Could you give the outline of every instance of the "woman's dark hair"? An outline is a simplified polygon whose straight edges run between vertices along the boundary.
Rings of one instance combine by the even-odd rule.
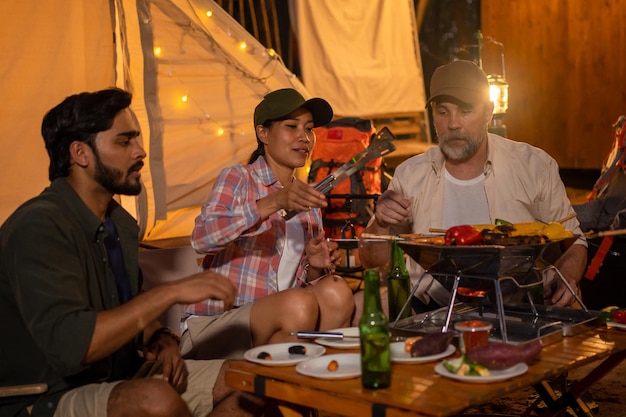
[[[95,136],[100,132],[110,129],[117,114],[130,106],[132,95],[125,91],[115,87],[95,92],[85,92],[70,96],[53,108],[44,116],[42,124],[41,131],[50,160],[49,171],[49,180],[52,181],[57,178],[69,176],[70,161],[69,148],[71,143],[75,141],[87,142],[93,148]]]
[[[257,149],[254,150],[251,155],[249,159],[248,164],[252,164],[260,156],[265,156],[265,152],[264,143],[259,139],[257,134]],[[269,120],[262,124],[263,127],[268,128],[275,122],[282,120],[286,120],[286,117],[280,118],[282,119]]]

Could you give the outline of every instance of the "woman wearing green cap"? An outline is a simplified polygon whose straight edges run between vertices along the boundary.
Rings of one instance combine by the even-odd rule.
[[[334,115],[331,106],[321,98],[304,99],[295,89],[282,89],[267,94],[255,109],[254,118],[258,147],[253,153],[248,164],[231,166],[221,172],[208,199],[196,220],[191,240],[195,251],[206,253],[202,267],[229,277],[238,289],[234,310],[224,311],[222,303],[209,300],[186,307],[185,330],[181,347],[184,355],[190,358],[237,357],[253,346],[297,340],[290,333],[298,331],[328,330],[348,326],[355,307],[351,290],[343,279],[331,274],[339,260],[336,243],[324,239],[320,208],[327,206],[325,195],[295,177],[296,169],[304,166],[315,144],[313,128],[329,123]],[[290,218],[285,213],[296,210],[298,214]],[[215,340],[225,341],[216,347]]]

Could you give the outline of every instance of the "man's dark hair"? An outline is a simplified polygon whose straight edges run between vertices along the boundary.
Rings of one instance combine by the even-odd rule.
[[[69,176],[70,160],[69,147],[72,142],[76,141],[87,142],[93,149],[95,136],[100,132],[110,129],[117,114],[129,106],[132,98],[132,94],[117,88],[111,88],[100,91],[79,93],[68,97],[48,112],[43,119],[41,130],[50,160],[49,171],[49,180],[52,181],[57,178]]]

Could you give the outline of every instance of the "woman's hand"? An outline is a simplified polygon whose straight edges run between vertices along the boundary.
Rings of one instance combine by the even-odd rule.
[[[328,269],[330,272],[334,272],[337,265],[339,265],[342,256],[338,250],[338,243],[325,239],[325,234],[323,230],[320,234],[314,237],[307,242],[305,250],[310,267],[320,270]]]
[[[305,183],[296,179],[286,186],[256,201],[259,212],[261,221],[265,220],[271,215],[282,209],[287,212],[292,211],[307,211],[313,208],[321,208],[327,206],[326,196],[322,193],[318,191],[311,185]]]
[[[296,179],[280,190],[276,192],[279,207],[287,211],[293,210],[302,211],[307,211],[313,208],[321,208],[327,206],[326,196],[322,193],[318,191],[311,185],[305,183]]]

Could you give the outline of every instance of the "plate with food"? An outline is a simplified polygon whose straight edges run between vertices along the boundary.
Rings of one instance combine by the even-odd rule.
[[[500,370],[491,370],[481,365],[465,361],[463,357],[459,357],[441,362],[435,366],[435,372],[440,375],[449,378],[464,382],[477,383],[488,383],[506,380],[523,374],[528,371],[528,366],[525,362],[518,363],[508,368]]]
[[[341,328],[329,330],[330,333],[339,333],[343,334],[343,338],[334,338],[324,337],[316,338],[315,341],[318,344],[339,349],[349,349],[360,348],[359,331],[358,327],[349,327],[347,328]]]
[[[391,361],[397,363],[415,364],[435,361],[446,357],[454,353],[456,350],[455,346],[451,344],[443,351],[435,354],[423,356],[411,356],[411,352],[406,350],[405,346],[405,342],[394,342],[390,344]]]
[[[296,365],[296,371],[300,374],[322,379],[330,379],[335,380],[356,378],[361,375],[361,361],[360,354],[353,353],[351,354],[336,354],[326,355],[313,359],[301,362]]]
[[[303,361],[316,358],[322,356],[325,352],[325,347],[311,343],[279,343],[277,344],[271,344],[255,347],[245,352],[243,357],[248,361],[267,366],[283,366],[294,365]]]
[[[437,360],[448,356],[455,352],[456,348],[451,344],[456,334],[455,332],[435,332],[420,336],[410,337],[400,342],[395,342],[390,344],[391,360],[398,363],[423,363]]]

